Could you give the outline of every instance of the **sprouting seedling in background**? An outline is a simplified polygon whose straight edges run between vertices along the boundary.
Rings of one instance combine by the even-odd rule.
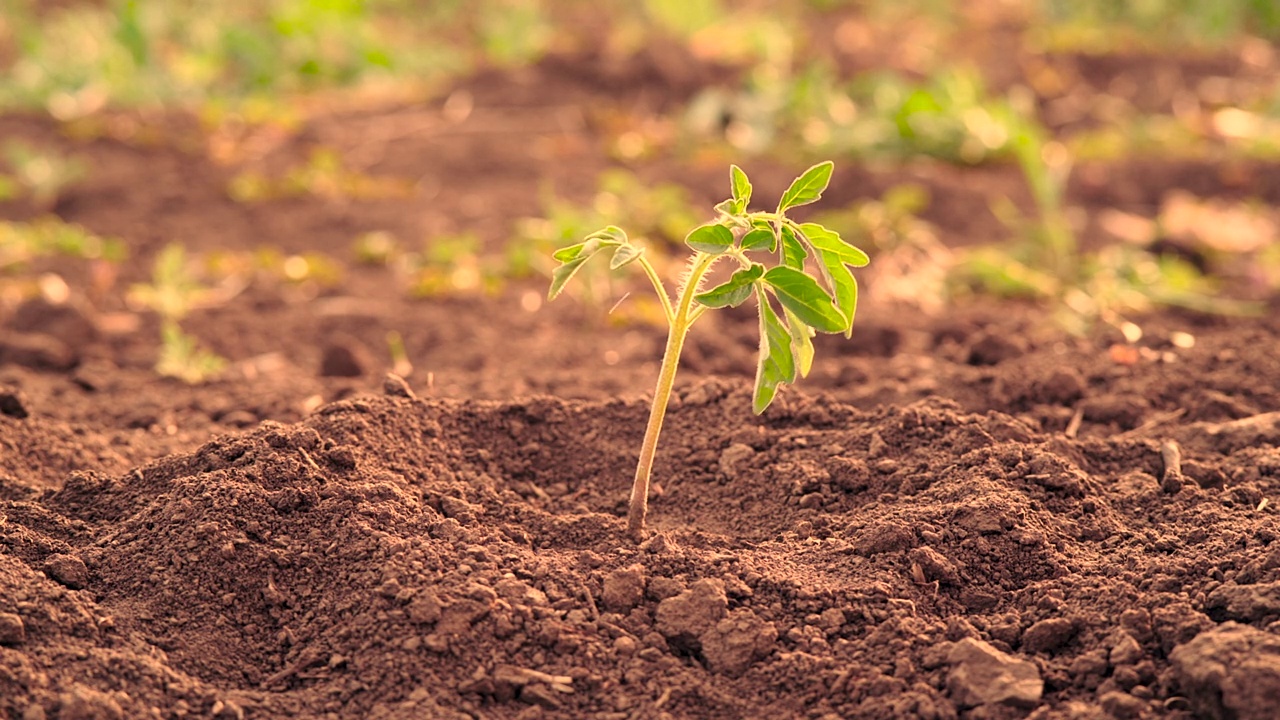
[[[194,308],[201,305],[212,293],[193,278],[187,267],[185,251],[179,243],[171,243],[157,255],[151,284],[133,286],[130,290],[130,303],[151,309],[161,317],[161,352],[155,368],[163,376],[177,378],[192,384],[199,383],[220,371],[225,365],[224,359],[201,348],[196,340],[181,329],[180,321]]]
[[[652,284],[665,313],[669,333],[638,463],[629,504],[628,532],[638,541],[643,535],[652,467],[683,344],[690,327],[709,310],[740,305],[754,297],[758,305],[760,340],[752,408],[759,415],[771,404],[780,386],[808,374],[814,357],[812,338],[816,332],[851,334],[858,297],[857,283],[849,268],[867,265],[868,256],[822,224],[797,222],[786,216],[790,209],[818,201],[830,180],[834,164],[828,161],[811,167],[791,183],[774,211],[749,211],[753,187],[745,172],[735,165],[730,170],[732,197],[716,205],[717,219],[691,230],[684,241],[693,251],[687,273],[673,302],[653,265],[620,227],[609,226],[555,252],[553,258],[560,263],[553,276],[548,298],[554,299],[579,269],[594,256],[608,252],[610,269],[637,264]],[[701,285],[710,269],[723,259],[735,260],[737,268],[727,281],[704,292]],[[755,258],[777,258],[767,266]]]
[[[85,177],[85,166],[80,160],[63,156],[55,152],[43,152],[16,141],[8,141],[3,148],[3,157],[12,170],[13,178],[19,186],[25,189],[32,203],[43,212],[51,211],[66,189]]]

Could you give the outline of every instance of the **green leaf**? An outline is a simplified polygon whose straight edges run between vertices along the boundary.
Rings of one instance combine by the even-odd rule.
[[[724,216],[733,217],[737,216],[742,210],[735,199],[731,198],[722,201],[716,204],[713,209]]]
[[[733,199],[737,205],[738,212],[742,212],[746,210],[751,199],[753,187],[746,174],[738,165],[731,165],[730,173],[731,175],[731,186]]]
[[[784,307],[790,310],[804,323],[820,331],[832,333],[845,331],[847,325],[845,317],[815,279],[795,269],[784,266],[776,266],[765,273],[762,280],[770,286]]]
[[[628,236],[620,227],[610,225],[586,236],[583,241],[557,250],[553,253],[552,257],[559,262],[567,263],[581,256],[588,257],[604,247],[614,247],[629,244]]]
[[[861,267],[869,264],[869,258],[862,250],[844,241],[838,233],[817,223],[803,223],[798,226],[801,233],[813,248],[821,252],[835,254],[846,264],[856,267]]]
[[[800,271],[804,270],[804,261],[808,257],[808,253],[798,239],[793,229],[788,225],[783,225],[781,229],[783,261],[784,265]]]
[[[612,256],[610,262],[610,269],[615,270],[623,267],[639,258],[643,255],[644,249],[627,243],[617,247]]]
[[[567,283],[583,264],[589,259],[590,255],[580,255],[580,256],[559,266],[553,271],[552,280],[548,295],[548,300],[554,300],[562,291]]]
[[[767,249],[771,252],[777,251],[776,250],[778,240],[776,235],[771,227],[756,227],[746,233],[741,240],[741,250],[748,251],[763,250]]]
[[[706,292],[697,295],[693,298],[701,304],[711,308],[735,307],[746,301],[751,295],[754,284],[763,276],[765,269],[763,265],[753,263],[749,268],[742,269],[734,273],[728,281]]]
[[[813,329],[801,322],[789,309],[783,307],[784,313],[787,319],[787,324],[790,331],[792,352],[796,362],[798,374],[802,377],[807,377],[811,368],[815,353],[812,338],[814,333]]]
[[[830,160],[811,167],[795,180],[783,195],[779,203],[777,212],[781,213],[790,208],[811,203],[819,199],[829,183],[834,166]]]
[[[790,332],[780,320],[769,302],[767,295],[761,286],[756,284],[757,297],[759,305],[760,333],[761,338],[753,397],[753,409],[756,414],[761,414],[771,403],[776,395],[777,387],[781,384],[794,381],[796,368],[792,353]]]
[[[584,263],[601,250],[612,247],[617,247],[611,262],[611,267],[620,267],[640,256],[641,249],[631,246],[625,232],[615,226],[609,226],[587,236],[584,241],[558,250],[551,256],[562,264],[553,271],[552,280],[547,299],[552,300],[560,294],[567,283]],[[621,251],[625,249],[634,254],[629,256]],[[624,259],[618,260],[621,253]]]
[[[688,246],[697,251],[712,254],[719,254],[725,252],[733,245],[734,239],[733,232],[723,225],[717,223],[713,223],[698,227],[688,234],[685,241]]]
[[[858,299],[858,289],[856,279],[841,258],[835,254],[819,251],[820,257],[833,291],[834,302],[837,309],[845,318],[846,325],[843,330],[846,337],[851,336],[853,323]]]
[[[571,261],[577,257],[581,253],[587,243],[584,241],[556,250],[551,257],[557,261],[563,263]]]
[[[622,244],[629,242],[627,234],[621,228],[611,225],[586,236],[585,240],[601,240],[607,246]]]

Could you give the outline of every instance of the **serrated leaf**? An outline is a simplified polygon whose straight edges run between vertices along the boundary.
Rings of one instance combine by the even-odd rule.
[[[719,254],[725,252],[733,245],[734,239],[733,232],[723,225],[717,223],[713,223],[698,227],[688,234],[685,241],[688,246],[697,251],[712,254]]]
[[[756,285],[759,308],[760,344],[753,398],[753,409],[756,414],[763,413],[774,399],[778,386],[785,383],[794,381],[796,368],[792,353],[790,332],[779,319],[761,286]]]
[[[803,223],[798,226],[800,231],[812,247],[821,252],[836,254],[845,264],[861,268],[869,263],[869,258],[863,251],[843,240],[838,233],[817,223]]]
[[[802,272],[786,266],[776,266],[765,273],[762,279],[774,292],[784,307],[792,311],[798,319],[817,330],[831,333],[846,331],[846,320],[844,315],[833,303],[832,299],[821,287],[815,279]]]
[[[819,199],[829,183],[833,171],[834,165],[830,160],[813,166],[796,178],[781,198],[777,210],[780,214],[790,208],[811,203]]]
[[[772,228],[768,227],[763,228],[757,227],[749,231],[742,237],[740,245],[741,249],[745,251],[768,250],[772,252],[776,251],[777,243],[777,237]]]
[[[751,199],[753,187],[746,174],[738,165],[731,165],[730,171],[733,200],[737,203],[738,211],[741,212],[746,210]]]
[[[735,307],[746,301],[751,296],[754,283],[763,276],[765,269],[763,265],[753,264],[749,267],[735,272],[728,281],[706,292],[697,295],[693,298],[701,304],[711,308]]]
[[[812,328],[806,325],[795,316],[789,309],[784,306],[784,314],[787,319],[787,325],[790,331],[792,352],[797,366],[797,371],[800,377],[807,377],[811,368],[815,353],[812,339],[814,332]]]
[[[576,258],[559,266],[553,271],[552,280],[548,294],[548,300],[554,300],[562,291],[567,283],[583,264],[589,259],[590,255],[581,255]]]
[[[645,249],[627,243],[617,247],[612,256],[610,262],[610,269],[615,270],[623,267],[641,257]]]
[[[782,247],[782,259],[785,266],[793,268],[799,271],[804,271],[804,262],[808,254],[792,228],[788,225],[783,225],[781,229]]]

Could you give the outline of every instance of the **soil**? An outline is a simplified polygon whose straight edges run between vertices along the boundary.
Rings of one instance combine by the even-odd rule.
[[[43,259],[24,278],[55,271],[73,288],[64,304],[29,298],[0,308],[0,717],[9,718],[852,718],[1272,718],[1280,701],[1280,418],[1280,304],[1259,318],[1224,318],[1168,310],[1140,319],[1146,334],[1133,346],[1106,329],[1073,338],[1036,305],[977,300],[936,315],[878,299],[870,276],[853,340],[821,338],[813,372],[758,419],[749,412],[755,341],[749,314],[713,313],[690,338],[655,470],[650,539],[638,545],[625,536],[625,502],[665,332],[644,322],[602,323],[603,309],[562,301],[542,306],[540,281],[514,282],[495,294],[412,300],[380,269],[351,261],[351,239],[374,229],[414,238],[471,230],[496,244],[520,217],[538,214],[538,182],[583,199],[608,165],[599,106],[656,111],[718,78],[718,70],[683,71],[653,54],[608,72],[562,58],[523,72],[483,74],[462,84],[476,107],[456,122],[440,101],[381,109],[327,108],[294,129],[244,129],[229,160],[194,120],[178,115],[109,115],[95,135],[36,116],[0,116],[0,133],[80,155],[94,171],[52,208],[59,217],[128,241],[131,259],[105,287],[81,260]],[[327,252],[343,265],[336,286],[300,286],[260,279],[223,304],[194,313],[183,326],[232,364],[212,381],[195,386],[156,376],[158,321],[125,305],[123,288],[146,278],[157,250],[177,238],[193,253],[272,246],[284,252]],[[1013,167],[962,170],[928,165],[903,169],[840,168],[827,199],[838,206],[910,179],[930,186],[929,218],[947,245],[976,244],[1002,232],[986,201],[1002,193],[1028,203]],[[1169,190],[1275,199],[1280,165],[1249,161],[1248,187],[1202,163],[1152,159],[1106,166],[1071,188],[1072,205],[1151,213]],[[323,144],[374,176],[413,179],[410,196],[357,200],[306,196],[240,204],[225,192],[236,171],[288,167]],[[657,158],[634,165],[643,178],[685,182],[700,200],[718,201],[724,166]],[[797,168],[759,160],[750,166],[760,196],[776,195]],[[401,332],[414,372],[394,379],[384,337]],[[0,205],[3,218],[30,219],[41,210],[16,200]]]

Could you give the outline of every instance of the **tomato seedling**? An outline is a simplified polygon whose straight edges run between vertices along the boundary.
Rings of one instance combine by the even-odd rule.
[[[560,263],[554,272],[548,298],[554,299],[582,266],[596,255],[608,255],[611,269],[637,264],[653,285],[666,316],[669,333],[634,480],[629,507],[628,531],[638,541],[643,535],[652,467],[683,344],[690,328],[707,310],[735,307],[754,297],[758,304],[760,339],[752,408],[759,415],[771,404],[779,387],[809,373],[814,353],[812,337],[818,332],[851,334],[857,301],[857,283],[849,268],[867,265],[868,256],[823,225],[797,222],[786,216],[790,209],[818,201],[830,180],[834,165],[829,161],[811,167],[792,182],[773,212],[748,210],[753,188],[745,172],[735,165],[730,170],[732,197],[714,206],[718,218],[689,232],[684,242],[693,250],[687,273],[673,302],[653,265],[620,227],[609,226],[586,237],[583,241],[557,250],[552,257]],[[739,266],[726,281],[705,291],[700,287],[709,270],[722,259],[732,259]],[[777,257],[769,266],[754,259],[758,257]]]

